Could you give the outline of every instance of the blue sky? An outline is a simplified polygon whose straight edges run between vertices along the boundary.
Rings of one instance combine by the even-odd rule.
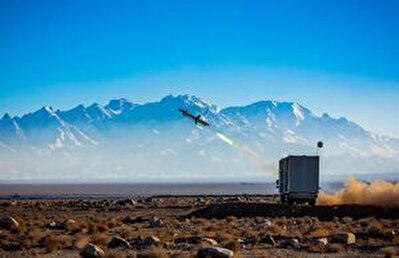
[[[70,108],[80,103],[89,104],[96,101],[104,104],[109,98],[125,97],[139,103],[156,100],[167,94],[195,94],[222,106],[247,104],[256,100],[269,99],[297,101],[319,114],[327,112],[336,117],[345,116],[368,129],[384,134],[399,137],[399,116],[397,111],[399,96],[399,1],[234,1],[96,1],[58,0],[36,1],[2,0],[0,4],[0,114],[8,112],[16,116],[48,104],[56,108]]]

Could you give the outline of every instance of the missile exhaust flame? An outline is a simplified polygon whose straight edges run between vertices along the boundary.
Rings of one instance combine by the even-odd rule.
[[[275,176],[277,174],[277,170],[276,167],[272,166],[271,164],[267,164],[262,160],[258,154],[248,147],[247,146],[243,146],[235,142],[223,134],[219,132],[216,132],[216,136],[222,141],[228,145],[233,147],[241,153],[245,155],[259,167],[263,170],[268,172],[268,173],[272,172]]]

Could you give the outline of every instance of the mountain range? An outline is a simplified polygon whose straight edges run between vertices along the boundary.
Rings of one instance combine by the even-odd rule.
[[[96,103],[88,106],[80,105],[69,110],[55,110],[50,107],[44,107],[32,113],[13,117],[6,113],[0,120],[0,180],[16,179],[99,180],[128,180],[132,181],[175,180],[235,179],[240,180],[255,178],[268,180],[274,179],[279,158],[291,154],[316,154],[322,157],[322,174],[395,173],[399,166],[399,139],[378,135],[345,118],[332,118],[326,113],[319,117],[298,103],[269,101],[260,101],[246,106],[228,107],[222,109],[195,96],[182,95],[176,96],[169,95],[157,102],[141,104],[133,103],[126,99],[115,99],[104,105]],[[199,114],[210,123],[210,127],[197,126],[178,112],[179,107],[185,109],[194,114]],[[323,141],[324,149],[316,149],[317,141]]]

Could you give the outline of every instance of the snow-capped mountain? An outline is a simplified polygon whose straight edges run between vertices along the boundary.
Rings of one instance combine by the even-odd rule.
[[[95,103],[86,107],[82,105],[63,111],[45,107],[21,117],[12,117],[7,114],[0,119],[0,169],[6,172],[1,174],[1,179],[13,179],[34,178],[38,179],[81,178],[127,178],[131,180],[148,180],[166,177],[171,178],[238,178],[272,176],[279,158],[288,154],[316,154],[315,143],[320,140],[326,143],[322,152],[324,173],[336,173],[395,172],[399,164],[399,140],[374,134],[345,118],[334,119],[325,113],[320,117],[298,103],[267,101],[261,101],[245,106],[222,109],[195,96],[182,95],[178,96],[168,96],[157,102],[142,104],[136,104],[124,99],[115,99],[104,105]],[[208,128],[197,127],[177,111],[180,107],[194,114],[200,114],[212,125]]]

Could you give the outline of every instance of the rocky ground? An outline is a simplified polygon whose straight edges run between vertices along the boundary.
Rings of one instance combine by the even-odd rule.
[[[387,208],[349,205],[341,206],[292,207],[277,205],[273,196],[156,196],[147,198],[91,200],[8,200],[0,201],[0,257],[76,257],[80,255],[84,257],[215,257],[344,257],[350,256],[365,257],[379,257],[399,255],[399,207]]]

